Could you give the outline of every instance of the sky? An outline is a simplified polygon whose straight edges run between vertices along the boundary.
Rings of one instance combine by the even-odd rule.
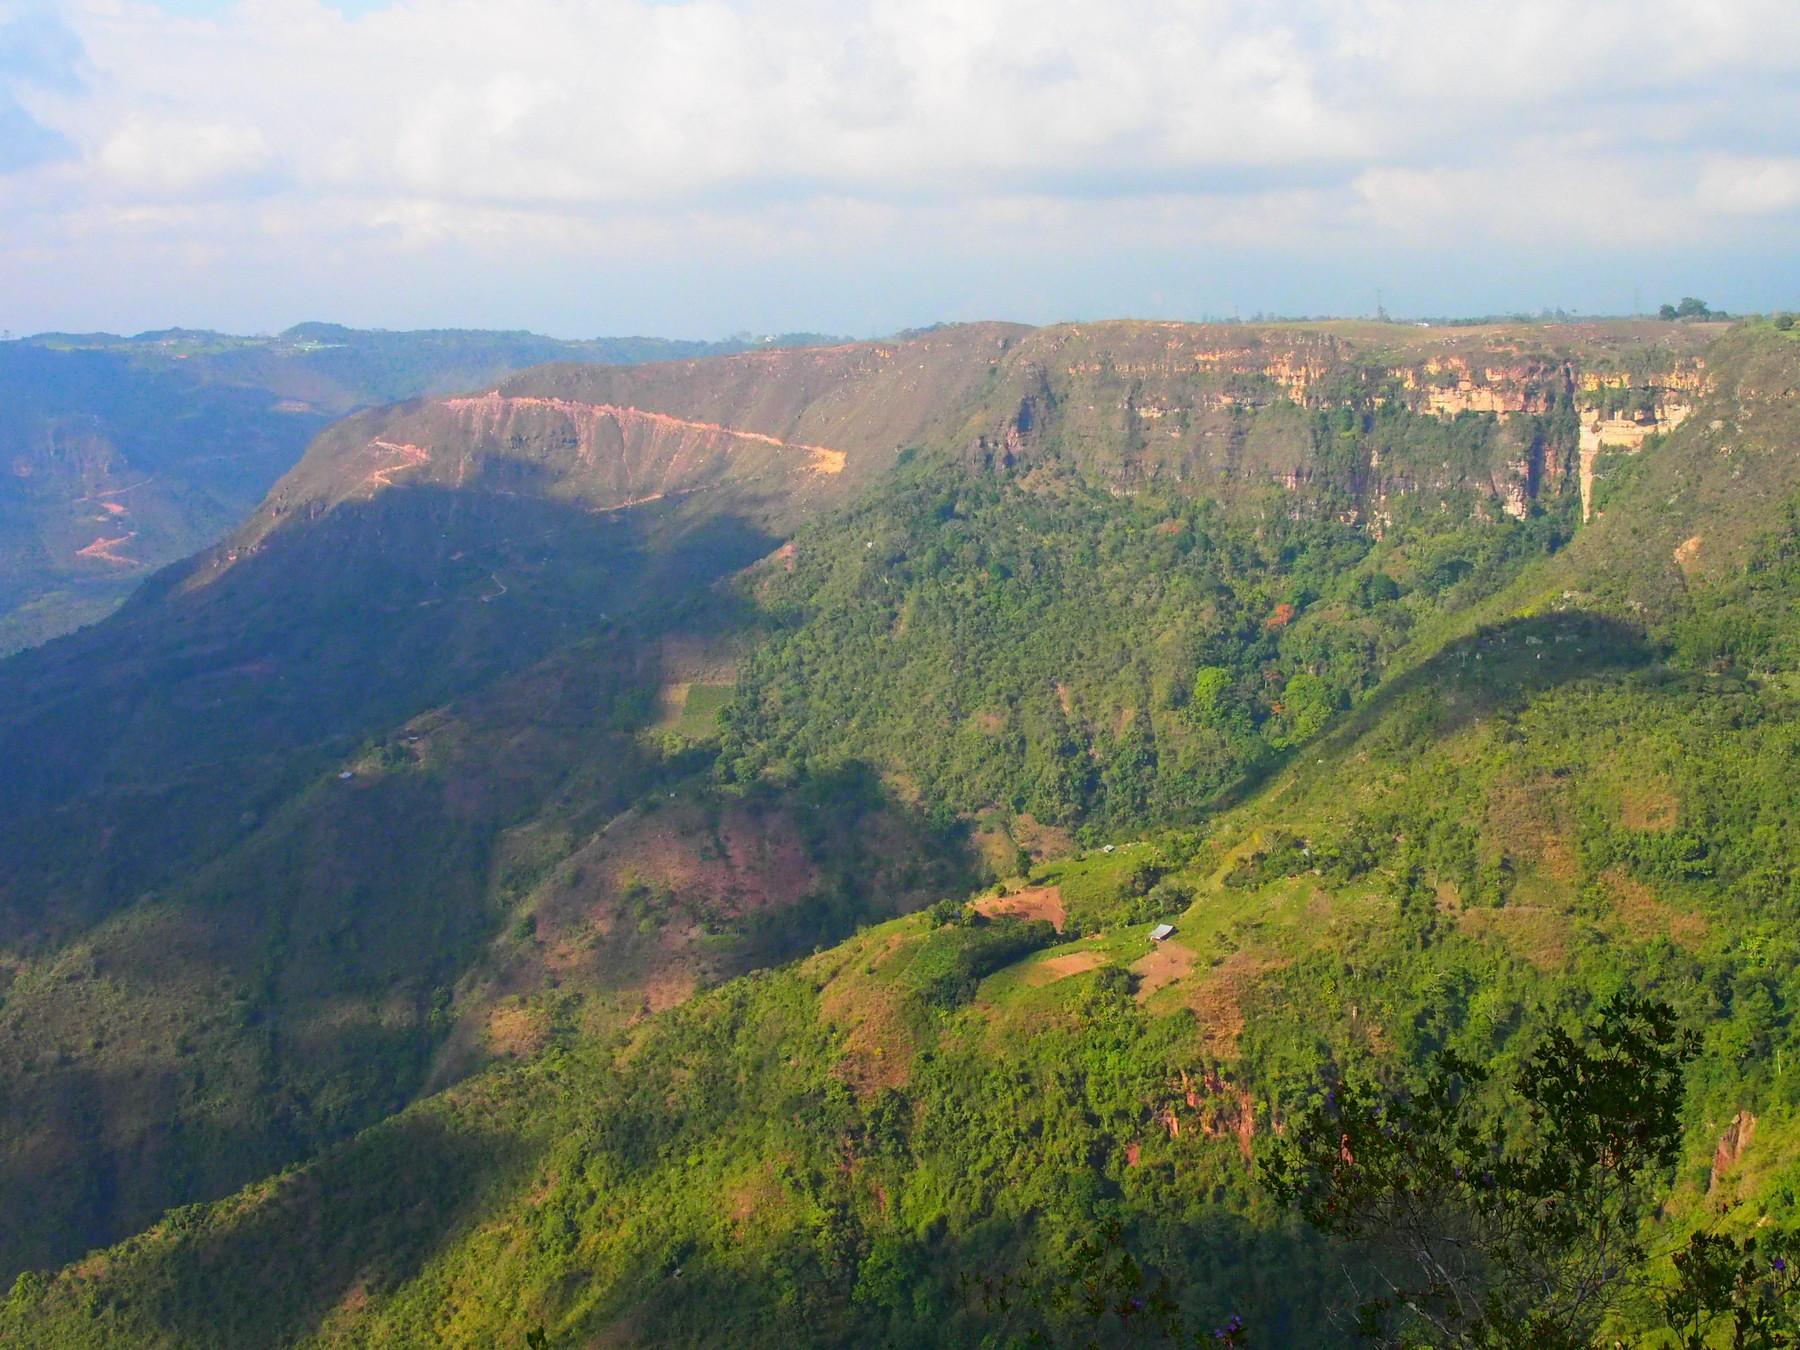
[[[136,330],[177,325],[263,333],[312,319],[385,327],[520,327],[567,336],[806,331],[869,335],[941,321],[1338,314],[1463,315],[1553,308],[1619,314],[1693,294],[1728,310],[1800,309],[1800,2],[1791,0],[474,0],[0,0],[0,330]]]

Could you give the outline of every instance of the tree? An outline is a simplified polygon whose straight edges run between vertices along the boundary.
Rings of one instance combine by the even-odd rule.
[[[1677,319],[1678,315],[1676,307],[1671,304],[1665,303],[1659,307],[1658,316],[1661,320],[1670,321]]]
[[[1703,301],[1695,297],[1688,296],[1682,298],[1676,308],[1676,316],[1680,318],[1707,318],[1712,312],[1708,305]]]
[[[1269,739],[1279,747],[1301,744],[1322,729],[1335,709],[1337,701],[1334,691],[1323,678],[1303,671],[1287,681],[1282,694],[1282,729]]]
[[[1757,1350],[1788,1350],[1800,1344],[1800,1263],[1795,1260],[1792,1239],[1780,1234],[1759,1253],[1756,1237],[1739,1240],[1718,1234],[1698,1233],[1671,1259],[1675,1278],[1657,1299],[1668,1329],[1674,1334],[1679,1350],[1703,1350],[1720,1343],[1718,1331],[1729,1328],[1731,1346]]]
[[[1196,673],[1193,686],[1192,708],[1194,717],[1204,725],[1217,726],[1224,722],[1228,715],[1228,699],[1232,680],[1231,673],[1222,666],[1203,666]]]
[[[1348,1240],[1359,1257],[1355,1326],[1364,1337],[1388,1346],[1584,1348],[1639,1275],[1646,1261],[1638,1227],[1677,1158],[1683,1067],[1697,1047],[1667,1005],[1622,993],[1604,1005],[1584,1041],[1553,1030],[1511,1081],[1512,1100],[1494,1103],[1483,1093],[1486,1071],[1448,1052],[1415,1092],[1394,1091],[1367,1080],[1339,1080],[1293,1120],[1263,1167],[1271,1190],[1319,1230]]]

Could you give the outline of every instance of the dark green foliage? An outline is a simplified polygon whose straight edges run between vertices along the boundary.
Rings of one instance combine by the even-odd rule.
[[[1512,1076],[1506,1108],[1492,1116],[1480,1106],[1486,1071],[1451,1052],[1412,1090],[1387,1089],[1364,1077],[1336,1081],[1296,1117],[1263,1166],[1271,1191],[1322,1231],[1353,1240],[1365,1251],[1366,1268],[1352,1279],[1368,1293],[1355,1318],[1362,1337],[1391,1345],[1588,1347],[1646,1258],[1638,1230],[1679,1151],[1682,1067],[1698,1047],[1692,1035],[1678,1030],[1670,1007],[1621,993],[1606,1003],[1584,1041],[1556,1027]]]
[[[1680,1350],[1702,1350],[1724,1343],[1743,1350],[1789,1350],[1800,1343],[1800,1244],[1790,1236],[1736,1239],[1719,1233],[1695,1233],[1685,1248],[1672,1254],[1673,1279],[1668,1287],[1657,1292],[1656,1300]]]
[[[908,982],[915,997],[927,1007],[948,1011],[969,1000],[983,977],[1056,940],[1055,930],[1047,921],[1004,919],[937,928],[914,954],[907,969]]]
[[[1789,497],[1754,546],[1744,566],[1707,587],[1670,627],[1676,656],[1686,665],[1709,670],[1767,673],[1800,669],[1800,497]]]
[[[1420,513],[1382,547],[1384,555],[1407,560],[1407,586],[1366,567],[1372,541],[1323,511],[1232,514],[1207,501],[1146,496],[1124,501],[1069,479],[1049,489],[1005,478],[951,478],[940,465],[882,488],[844,519],[803,535],[794,574],[761,578],[758,595],[774,631],[741,674],[736,702],[725,712],[721,767],[728,779],[781,778],[847,754],[906,773],[930,798],[970,813],[997,803],[1044,821],[1115,829],[1185,817],[1272,762],[1274,753],[1317,737],[1340,708],[1367,693],[1416,624],[1487,596],[1557,542],[1547,517],[1474,528]],[[1435,433],[1406,421],[1407,434],[1425,441]]]
[[[947,898],[933,903],[926,911],[927,920],[934,928],[967,921],[974,913],[965,903]]]
[[[1256,888],[1278,878],[1292,876],[1311,869],[1313,865],[1311,850],[1306,841],[1284,830],[1277,829],[1270,834],[1264,845],[1232,868],[1225,878],[1225,885],[1242,889]]]

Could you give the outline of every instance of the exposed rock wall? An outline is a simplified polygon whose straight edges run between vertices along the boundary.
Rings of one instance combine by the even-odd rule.
[[[1632,451],[1686,417],[1707,380],[1703,362],[1676,325],[1646,333],[1599,328],[1424,330],[1391,325],[1201,325],[1119,322],[1032,329],[987,324],[935,330],[904,340],[742,355],[635,368],[543,367],[487,392],[409,404],[338,424],[280,485],[235,546],[248,547],[296,511],[311,514],[403,483],[545,495],[597,512],[709,494],[784,532],[809,512],[847,499],[915,444],[958,451],[973,465],[1003,472],[1054,459],[1121,493],[1154,486],[1234,501],[1275,489],[1382,532],[1402,507],[1523,518],[1541,498],[1579,488],[1589,508],[1597,460],[1608,450]],[[1418,430],[1423,424],[1453,424],[1454,434]]]

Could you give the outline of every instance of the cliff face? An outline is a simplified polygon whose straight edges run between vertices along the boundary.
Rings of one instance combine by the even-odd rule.
[[[1275,486],[1289,493],[1328,492],[1341,514],[1380,530],[1407,507],[1524,517],[1536,501],[1591,484],[1595,462],[1605,449],[1637,450],[1648,436],[1677,427],[1707,386],[1703,334],[1669,325],[1434,330],[1343,323],[1314,327],[1114,323],[1042,329],[1021,340],[1001,375],[1005,394],[989,403],[1002,417],[970,429],[976,454],[1004,468],[1035,452],[1061,455],[1123,492],[1158,483],[1231,500]]]
[[[1605,386],[1592,392],[1606,412],[1583,426],[1584,486],[1605,482],[1614,462],[1637,454],[1657,432],[1670,434],[1634,467],[1630,479],[1595,508],[1573,551],[1583,570],[1576,589],[1624,593],[1640,612],[1659,613],[1694,581],[1742,564],[1749,546],[1788,497],[1800,488],[1800,457],[1793,452],[1800,435],[1800,342],[1769,330],[1744,330],[1719,338],[1704,355],[1660,376],[1656,384],[1637,383],[1627,392]]]
[[[1409,511],[1523,518],[1540,502],[1580,493],[1585,515],[1600,459],[1680,425],[1709,384],[1701,333],[1678,325],[1512,326],[1449,330],[1358,324],[1248,326],[1118,322],[1029,329],[995,323],[944,328],[903,340],[753,353],[632,368],[544,366],[486,391],[401,405],[338,423],[279,485],[220,560],[255,550],[275,528],[405,484],[542,497],[594,514],[659,503],[685,512],[736,512],[779,534],[820,509],[846,502],[916,445],[1005,472],[1055,460],[1122,493],[1156,486],[1237,503],[1285,492],[1296,510],[1325,511],[1380,532]]]

